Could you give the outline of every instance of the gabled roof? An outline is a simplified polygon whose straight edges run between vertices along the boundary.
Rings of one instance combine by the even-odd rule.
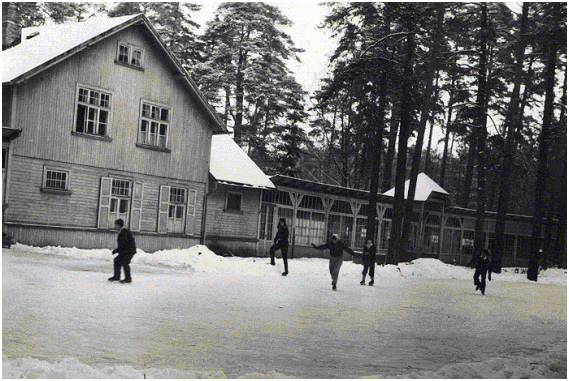
[[[210,160],[210,173],[217,182],[248,187],[272,189],[275,188],[274,184],[229,135],[213,135]]]
[[[417,181],[414,200],[416,201],[423,202],[435,198],[446,200],[450,200],[450,194],[441,187],[429,177],[424,173],[420,173],[417,178]],[[392,188],[383,194],[384,196],[395,197],[395,188]],[[405,181],[405,187],[404,194],[406,200],[409,190],[409,184],[410,180]]]
[[[191,96],[203,107],[214,126],[214,131],[218,133],[227,132],[225,127],[215,112],[184,69],[170,51],[146,17],[142,14],[112,18],[101,17],[91,18],[84,22],[64,24],[27,28],[22,31],[22,42],[15,46],[2,52],[2,84],[16,84],[26,80],[63,61],[98,42],[127,28],[137,24],[143,25],[149,36],[166,57],[165,64],[171,66],[176,74],[176,78],[182,80]],[[40,33],[33,36],[36,32]]]

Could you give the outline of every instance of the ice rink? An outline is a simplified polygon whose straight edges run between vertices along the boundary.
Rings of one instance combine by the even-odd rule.
[[[484,296],[475,291],[472,281],[473,269],[446,265],[436,260],[420,260],[398,266],[377,267],[374,287],[360,286],[362,265],[344,261],[336,291],[331,291],[327,259],[290,259],[288,277],[281,276],[283,262],[277,258],[277,266],[269,266],[267,258],[225,258],[216,256],[203,247],[135,256],[132,264],[133,284],[120,284],[106,281],[112,274],[112,256],[109,250],[45,249],[17,245],[11,249],[4,249],[2,259],[2,304],[3,377],[111,378],[240,377],[357,378],[365,377],[486,378],[564,378],[567,374],[567,297],[566,274],[565,270],[549,270],[535,283],[512,271],[494,275]]]

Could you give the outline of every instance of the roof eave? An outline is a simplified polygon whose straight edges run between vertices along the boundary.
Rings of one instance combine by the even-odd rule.
[[[142,14],[110,29],[71,49],[48,61],[9,81],[3,82],[3,84],[13,85],[18,84],[38,74],[59,63],[73,55],[74,55],[86,49],[111,35],[127,28],[143,20],[144,15]]]
[[[208,116],[215,126],[212,129],[214,133],[228,133],[227,129],[221,121],[197,87],[197,86],[191,79],[186,71],[172,54],[158,33],[143,14],[141,14],[127,21],[108,30],[83,43],[67,51],[39,66],[9,81],[3,82],[4,85],[13,85],[18,84],[40,73],[72,56],[86,49],[104,39],[114,34],[139,23],[144,23],[157,43],[164,53],[168,56],[187,85],[198,102],[206,111]]]

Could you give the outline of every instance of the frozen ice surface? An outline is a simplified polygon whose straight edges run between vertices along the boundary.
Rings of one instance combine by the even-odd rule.
[[[327,259],[290,259],[290,275],[282,278],[282,261],[270,267],[267,258],[218,257],[202,244],[186,249],[161,251],[151,254],[139,251],[132,261],[134,284],[122,285],[105,281],[112,273],[112,253],[107,249],[86,250],[56,247],[37,248],[18,244],[3,252],[3,378],[400,378],[567,378],[566,270],[551,269],[541,272],[537,283],[527,281],[526,275],[509,268],[493,276],[485,296],[475,292],[472,283],[473,269],[449,265],[434,259],[419,259],[397,266],[376,266],[375,287],[359,286],[362,266],[348,261],[342,267],[337,293],[330,290]]]

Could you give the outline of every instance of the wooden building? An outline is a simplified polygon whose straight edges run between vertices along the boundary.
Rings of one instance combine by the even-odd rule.
[[[9,144],[8,161],[3,161],[3,171],[6,175],[4,223],[17,242],[41,246],[112,247],[116,244],[113,223],[116,218],[124,219],[128,228],[135,233],[138,247],[150,252],[160,249],[192,246],[200,241],[207,182],[212,134],[227,132],[218,117],[143,14],[114,18],[92,18],[84,22],[23,29],[20,44],[3,51],[3,126],[22,133]]]
[[[234,255],[261,255],[265,251],[266,242],[257,237],[258,232],[259,212],[261,208],[261,199],[263,190],[276,189],[272,182],[242,149],[228,135],[217,135],[213,137],[210,165],[210,184],[207,199],[206,227],[204,233],[204,242],[213,250],[221,254]]]
[[[294,257],[326,257],[326,253],[312,248],[311,243],[320,244],[330,239],[332,234],[338,234],[342,242],[360,252],[365,244],[369,192],[365,191],[323,184],[279,175],[270,178],[277,189],[263,191],[261,208],[259,216],[259,246],[270,245],[276,231],[276,223],[281,216],[287,219],[291,233],[292,246],[289,252]],[[476,216],[474,210],[460,208],[452,205],[450,195],[425,174],[420,174],[417,181],[412,226],[405,257],[400,261],[407,261],[422,257],[437,258],[446,263],[467,265],[472,259]],[[530,256],[530,245],[532,217],[508,214],[506,226],[506,246],[502,261],[503,266],[526,266]],[[394,188],[378,196],[375,241],[378,248],[378,264],[383,262],[388,249],[393,212]],[[484,228],[484,244],[492,253],[496,213],[487,211]],[[565,243],[552,242],[550,247],[559,249],[561,257],[566,259]],[[551,238],[554,242],[558,236],[559,221],[554,222]],[[407,194],[409,181],[405,185],[405,194]],[[542,231],[543,238],[545,230],[545,222]]]

